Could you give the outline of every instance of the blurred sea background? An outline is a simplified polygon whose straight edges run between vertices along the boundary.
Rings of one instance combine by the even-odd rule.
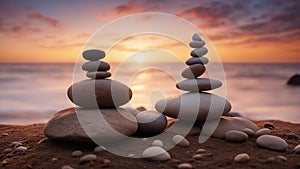
[[[62,109],[74,106],[68,98],[66,94],[67,89],[73,82],[74,64],[23,64],[1,63],[0,66],[0,124],[13,124],[22,125],[38,123],[46,123],[54,113]],[[286,83],[290,77],[296,73],[300,73],[300,63],[223,63],[226,77],[226,97],[232,104],[232,111],[237,112],[246,117],[253,120],[275,119],[297,123],[300,123],[300,87],[288,86]],[[181,94],[182,92],[175,88],[176,81],[165,73],[156,69],[146,69],[132,77],[132,73],[137,70],[140,64],[148,64],[149,67],[155,67],[154,63],[134,63],[127,65],[125,69],[118,70],[118,76],[131,80],[130,86],[133,91],[133,97],[130,103],[134,107],[144,106],[148,109],[153,107],[154,103],[150,96],[157,94],[158,89],[164,93],[165,97]],[[176,63],[163,63],[163,66],[170,68],[172,74],[176,74],[179,78],[182,70]],[[119,64],[113,63],[110,71],[114,74]]]

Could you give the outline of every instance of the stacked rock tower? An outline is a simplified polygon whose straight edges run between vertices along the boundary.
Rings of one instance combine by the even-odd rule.
[[[80,107],[69,108],[61,111],[54,114],[53,118],[49,121],[45,127],[44,132],[47,137],[54,140],[75,141],[91,141],[90,136],[102,142],[109,142],[114,141],[120,137],[119,133],[123,135],[130,136],[134,134],[137,130],[138,126],[136,119],[131,113],[124,109],[119,107],[129,102],[132,96],[132,92],[130,88],[124,84],[114,80],[106,79],[112,75],[108,70],[110,69],[110,65],[106,62],[100,60],[106,56],[105,51],[94,49],[84,51],[82,55],[84,59],[89,60],[81,66],[83,70],[87,71],[86,76],[90,79],[83,80],[75,83],[70,86],[67,92],[68,97],[73,103]],[[87,130],[83,129],[90,128]]]
[[[160,100],[156,103],[155,108],[160,112],[170,117],[178,119],[184,121],[202,121],[207,120],[208,114],[210,114],[209,118],[211,119],[220,118],[220,115],[224,115],[228,113],[231,108],[231,104],[225,99],[219,96],[206,92],[206,91],[218,88],[222,86],[222,82],[218,80],[209,78],[200,78],[200,76],[204,74],[206,69],[204,65],[208,63],[208,59],[204,55],[208,53],[208,49],[204,47],[205,43],[196,33],[192,37],[192,42],[188,45],[192,48],[196,48],[189,53],[192,57],[187,60],[186,63],[189,67],[183,70],[181,76],[186,79],[177,83],[176,86],[179,89],[188,92],[178,96]]]

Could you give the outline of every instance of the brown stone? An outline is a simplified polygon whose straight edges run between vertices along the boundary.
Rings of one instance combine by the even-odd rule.
[[[82,65],[82,69],[86,71],[92,72],[95,71],[108,71],[110,69],[110,65],[106,62],[102,61],[89,61],[91,62],[87,62]]]
[[[110,72],[102,71],[97,71],[95,72],[87,72],[86,75],[88,78],[95,79],[103,79],[107,78],[111,76],[111,73]]]

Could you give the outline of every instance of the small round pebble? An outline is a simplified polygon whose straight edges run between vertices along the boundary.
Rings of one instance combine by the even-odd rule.
[[[267,128],[271,130],[275,128],[274,124],[269,122],[267,122],[264,124],[264,128]]]
[[[48,138],[44,138],[40,140],[40,142],[39,140],[37,144],[39,145],[46,141],[47,139],[48,141]]]
[[[8,164],[8,160],[6,159],[5,158],[2,162],[2,166],[4,166]]]
[[[94,152],[102,152],[106,150],[106,148],[102,146],[98,146],[94,148]]]
[[[26,152],[27,150],[27,148],[23,146],[21,146],[17,147],[14,151],[15,152]]]
[[[22,145],[22,142],[15,141],[14,143],[13,141],[11,145],[14,147],[17,147]]]
[[[194,33],[192,36],[192,40],[195,41],[202,41],[202,40],[198,34]]]
[[[7,133],[2,133],[1,135],[4,137],[9,136],[9,134]]]
[[[255,133],[254,132],[252,129],[246,128],[241,131],[245,133],[249,136],[247,137],[253,137]]]
[[[74,169],[74,168],[68,165],[66,165],[61,168],[63,169]]]
[[[111,161],[107,159],[103,159],[102,163],[104,164],[104,167],[108,167],[111,163]]]
[[[77,151],[73,151],[71,155],[73,156],[71,157],[78,157],[82,155],[82,151],[78,150]]]
[[[202,47],[206,44],[205,41],[200,40],[202,41],[196,40],[198,41],[193,41],[189,43],[189,46],[192,48],[198,48]]]
[[[299,144],[293,149],[296,154],[300,154],[300,144]]]
[[[106,62],[102,61],[89,61],[91,62],[87,62],[82,65],[82,69],[86,71],[92,72],[97,71],[108,71],[110,69],[110,65]]]
[[[245,133],[241,131],[233,130],[229,130],[231,131],[227,131],[225,134],[225,140],[233,142],[244,142],[248,139],[248,135]]]
[[[57,162],[58,160],[58,158],[52,158],[51,161],[53,162]]]
[[[164,147],[163,146],[163,142],[160,140],[155,140],[152,142],[152,146]]]
[[[198,154],[205,153],[207,151],[204,149],[197,149],[196,153]]]
[[[283,156],[280,155],[276,157],[278,160],[285,162],[287,161],[287,158]]]
[[[172,140],[175,145],[177,145],[181,146],[186,147],[190,145],[189,141],[182,136],[180,135],[176,135],[174,136],[173,136]]]
[[[199,160],[203,158],[203,154],[196,154],[192,157],[194,158],[192,159]]]
[[[255,137],[259,137],[263,135],[267,135],[271,133],[270,129],[266,128],[262,128],[262,129],[256,131],[255,133]]]
[[[89,162],[94,161],[97,159],[97,156],[93,154],[89,154],[87,155],[86,155],[80,158],[80,162],[79,163],[81,164]]]
[[[293,133],[289,134],[288,134],[287,138],[289,139],[293,139],[298,140],[299,136]]]
[[[180,169],[192,169],[193,167],[191,164],[187,163],[183,163],[179,164],[177,168]]]
[[[4,152],[1,153],[7,154],[12,152],[13,150],[10,148],[8,148],[2,151]]]
[[[136,156],[133,154],[127,154],[129,155],[126,157],[132,158]]]
[[[142,156],[144,158],[146,158],[150,160],[159,161],[166,161],[170,159],[171,159],[171,157],[169,153],[167,151],[160,147],[154,146],[152,147],[150,147],[143,151]]]
[[[250,159],[249,155],[245,153],[241,153],[243,154],[239,154],[235,156],[234,161],[238,163],[247,163]]]
[[[256,140],[256,144],[261,147],[266,148],[277,151],[286,151],[288,147],[288,146],[287,142],[283,139],[277,136],[267,135],[263,135],[259,137]]]
[[[84,54],[82,54],[84,59],[92,61],[96,61],[101,59],[105,57],[105,52],[101,50],[93,49],[89,49],[91,50],[87,50],[82,53]]]

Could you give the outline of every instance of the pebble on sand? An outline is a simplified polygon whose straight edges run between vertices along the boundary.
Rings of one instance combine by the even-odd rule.
[[[71,155],[73,156],[71,157],[78,157],[82,155],[82,151],[78,150],[77,151],[73,151]]]
[[[291,134],[288,134],[287,138],[290,139],[295,139],[295,140],[299,139],[299,136],[293,133],[289,133]]]
[[[172,140],[175,145],[177,145],[181,146],[186,147],[190,145],[189,141],[182,136],[180,135],[176,135],[174,136],[173,136]]]
[[[267,122],[264,124],[264,128],[269,128],[267,129],[273,130],[275,127],[273,123]]]
[[[4,154],[12,153],[10,152],[14,151],[10,148],[8,148],[4,150],[1,152]]]
[[[87,155],[86,155],[80,158],[80,159],[79,163],[82,164],[89,162],[94,161],[97,159],[97,156],[93,154],[89,154]]]
[[[225,140],[233,142],[244,142],[248,139],[248,135],[245,133],[241,131],[233,130],[229,130],[231,131],[227,131],[225,134]]]
[[[142,156],[144,158],[146,158],[150,160],[159,161],[166,161],[170,159],[171,159],[171,157],[169,153],[167,151],[160,147],[154,146],[152,147],[150,147],[143,151]]]
[[[14,151],[14,153],[19,152],[26,152],[27,150],[27,148],[23,146],[21,146],[17,147]]]
[[[58,161],[58,158],[52,158],[51,161],[55,163]]]
[[[278,160],[285,162],[287,161],[287,158],[283,156],[280,155],[276,157]]]
[[[152,146],[164,147],[163,146],[163,142],[160,140],[155,140],[152,142]]]
[[[177,168],[180,169],[192,169],[193,167],[191,164],[187,163],[183,163],[179,164]]]
[[[5,158],[2,162],[2,166],[4,166],[8,164],[8,160],[6,159]]]
[[[263,135],[259,137],[256,140],[256,144],[261,147],[266,148],[277,151],[286,151],[288,147],[288,145],[286,141],[281,138],[277,136],[267,135]]]
[[[207,151],[204,149],[197,149],[196,153],[198,154],[205,153]]]
[[[267,135],[271,133],[270,129],[266,128],[264,128],[257,130],[255,133],[255,137],[259,137],[263,135]]]
[[[68,165],[66,165],[61,168],[62,169],[74,169],[74,168]]]
[[[3,133],[2,132],[1,136],[5,137],[10,135],[7,133]]]
[[[234,161],[238,163],[247,163],[250,159],[249,155],[245,153],[241,153],[243,154],[239,154],[235,156]]]
[[[252,129],[246,128],[241,131],[245,133],[249,136],[247,137],[253,137],[255,133],[254,132]]]
[[[198,160],[202,159],[204,155],[202,154],[195,154],[193,157],[193,159]]]
[[[49,139],[46,137],[42,139],[37,142],[37,145],[39,145],[43,143]]]
[[[300,154],[300,144],[299,144],[293,149],[296,154]]]
[[[106,150],[106,148],[102,146],[98,146],[94,148],[94,152],[102,152]]]

